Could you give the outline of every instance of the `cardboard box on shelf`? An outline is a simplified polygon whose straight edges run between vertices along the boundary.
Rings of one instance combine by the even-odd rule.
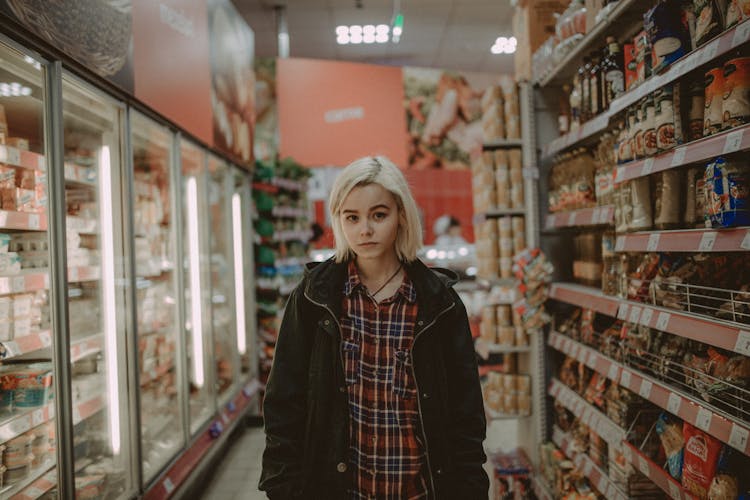
[[[533,53],[546,39],[555,34],[556,14],[564,11],[569,2],[556,0],[521,0],[514,10],[512,25],[514,35],[517,39],[517,49],[514,58],[516,81],[531,80],[531,62]]]

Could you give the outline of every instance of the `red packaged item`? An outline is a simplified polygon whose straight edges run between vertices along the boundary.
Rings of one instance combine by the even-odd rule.
[[[635,44],[630,43],[623,46],[624,63],[625,73],[625,83],[626,91],[629,90],[637,84],[638,78],[637,64],[635,48]]]
[[[682,478],[682,485],[691,493],[700,498],[707,498],[710,485],[716,473],[718,460],[722,446],[721,442],[697,428],[684,421],[683,432],[685,445],[684,452],[684,460]]]

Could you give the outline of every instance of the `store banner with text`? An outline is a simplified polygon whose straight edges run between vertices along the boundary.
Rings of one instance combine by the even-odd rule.
[[[385,155],[402,168],[407,166],[407,148],[406,123],[402,105],[403,91],[401,68],[356,63],[301,59],[278,59],[276,73],[281,157],[291,157],[305,166],[344,166],[359,157],[370,155]]]

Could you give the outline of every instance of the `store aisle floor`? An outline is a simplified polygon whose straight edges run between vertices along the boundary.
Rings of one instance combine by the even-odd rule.
[[[266,500],[266,495],[257,489],[261,468],[261,458],[265,443],[265,438],[262,427],[256,428],[251,427],[244,430],[230,447],[225,456],[217,466],[213,475],[201,498],[205,500]]]

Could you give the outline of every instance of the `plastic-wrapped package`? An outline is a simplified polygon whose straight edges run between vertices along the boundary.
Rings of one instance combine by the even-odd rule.
[[[686,490],[700,498],[706,498],[711,481],[715,474],[719,456],[722,445],[720,441],[688,423],[684,421],[683,428],[683,436],[685,441],[682,483]]]
[[[642,109],[641,114],[643,122],[642,121],[643,137],[643,150],[644,156],[649,157],[654,155],[658,152],[658,148],[656,126],[656,110],[653,95],[649,94],[646,98],[644,98],[641,105]]]
[[[739,159],[729,163],[722,157],[718,157],[707,166],[705,173],[705,196],[707,203],[707,215],[712,227],[729,227],[750,225],[750,200],[748,199],[750,191],[750,167],[746,160]]]
[[[703,44],[721,32],[725,24],[724,20],[726,4],[726,0],[693,0],[694,11],[696,17],[695,40],[695,45],[698,46]]]
[[[722,66],[710,69],[705,75],[704,98],[703,136],[709,136],[717,133],[722,129],[723,115],[723,110],[724,74]]]
[[[681,211],[682,204],[681,199],[683,190],[682,183],[683,175],[677,169],[671,169],[660,172],[655,175],[656,180],[656,184],[654,196],[655,200],[654,220],[654,224],[657,229],[665,229],[674,228],[680,225]]]
[[[686,27],[683,23],[682,8],[680,0],[665,0],[658,3],[644,15],[644,29],[648,34],[650,43],[653,48],[653,73],[660,73],[675,61],[687,53],[690,49],[690,38]]]
[[[750,0],[729,0],[727,6],[726,12],[725,27],[728,28],[746,19],[750,18]]]
[[[656,431],[661,441],[666,456],[667,470],[674,479],[680,481],[682,476],[683,461],[684,439],[682,428],[678,420],[665,413],[661,413],[656,423]]]
[[[750,122],[750,57],[742,57],[728,60],[724,65],[723,73],[722,129],[726,129],[740,126]]]
[[[628,230],[633,231],[650,229],[653,225],[653,219],[651,203],[650,181],[648,177],[640,177],[631,181],[631,196],[632,216],[629,221],[628,226]]]

